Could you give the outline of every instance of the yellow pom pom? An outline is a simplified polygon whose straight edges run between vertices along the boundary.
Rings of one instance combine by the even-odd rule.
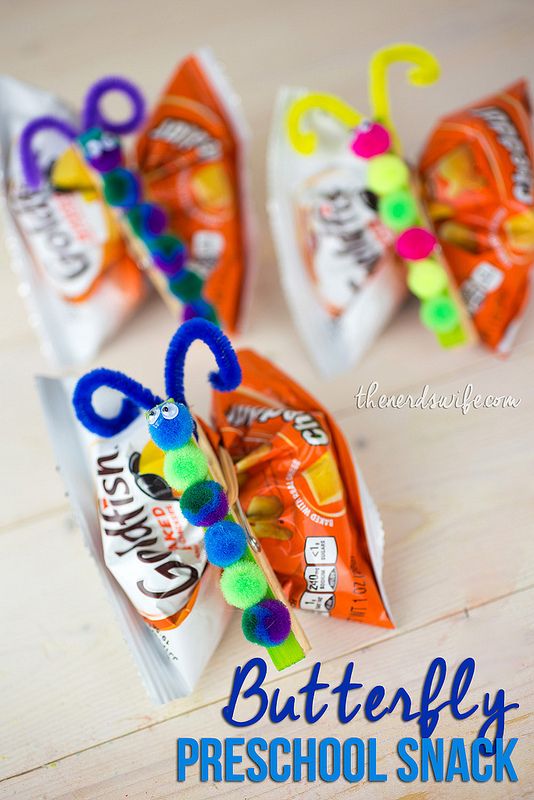
[[[390,153],[372,158],[369,162],[367,177],[367,186],[371,191],[380,196],[395,192],[407,186],[409,182],[409,169],[403,160],[397,156]]]
[[[448,286],[448,279],[446,271],[437,261],[430,259],[423,259],[415,262],[409,262],[407,283],[410,290],[414,295],[423,300],[437,296]]]

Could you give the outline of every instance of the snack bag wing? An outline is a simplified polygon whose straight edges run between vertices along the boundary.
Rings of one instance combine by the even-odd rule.
[[[316,152],[304,155],[295,151],[287,134],[287,118],[289,110],[296,100],[308,93],[304,90],[285,88],[278,94],[271,130],[268,159],[269,213],[286,297],[298,329],[314,361],[326,376],[338,373],[355,364],[386,324],[405,296],[406,290],[402,269],[397,263],[392,250],[393,236],[378,219],[376,197],[366,191],[366,162],[353,154],[350,149],[351,129],[318,110],[308,114],[307,124],[318,137]]]
[[[383,532],[377,510],[353,461],[346,442],[334,419],[309,395],[286,375],[255,353],[245,350],[238,353],[243,375],[241,387],[225,395],[214,393],[212,404],[214,423],[235,464],[240,488],[240,500],[253,532],[262,545],[292,606],[321,612],[337,617],[385,627],[393,627],[381,581]]]
[[[106,340],[112,337],[145,296],[146,290],[144,278],[128,254],[117,224],[87,172],[65,139],[52,131],[41,134],[36,145],[38,163],[47,180],[36,190],[30,190],[23,179],[17,139],[25,125],[38,115],[58,117],[68,123],[75,122],[74,114],[53,95],[8,77],[1,77],[0,83],[0,193],[7,240],[14,269],[18,274],[22,294],[26,297],[31,319],[41,338],[44,351],[63,368],[92,359]],[[70,181],[68,190],[58,189],[54,182],[55,175]]]
[[[201,275],[206,281],[203,296],[214,306],[223,328],[232,332],[239,326],[249,293],[252,265],[250,241],[251,233],[251,215],[245,171],[247,133],[239,102],[209,50],[202,50],[185,59],[178,67],[151,116],[137,144],[137,154],[140,169],[144,175],[146,191],[151,200],[164,206],[177,233],[186,243],[189,254],[189,268]]]
[[[71,404],[72,386],[70,382],[40,377],[38,385],[58,464],[86,543],[95,560],[147,691],[154,702],[163,703],[192,692],[202,672],[217,646],[230,618],[230,610],[219,592],[217,570],[207,564],[200,530],[189,524],[181,513],[179,504],[163,476],[163,455],[151,442],[144,417],[139,417],[122,432],[110,438],[101,438],[87,432],[76,420]],[[102,413],[115,413],[117,401],[114,393],[101,391],[98,405]]]
[[[160,703],[191,692],[220,639],[229,618],[229,606],[240,608],[243,634],[249,642],[263,647],[277,669],[284,669],[303,659],[310,646],[264,554],[250,530],[239,502],[236,476],[227,452],[218,450],[218,434],[193,415],[185,398],[184,369],[187,352],[194,341],[202,341],[210,348],[219,369],[209,374],[209,383],[220,392],[232,391],[241,381],[241,370],[230,341],[214,323],[196,318],[184,323],[171,338],[165,358],[164,378],[166,401],[122,372],[98,367],[79,378],[69,401],[67,383],[42,378],[38,383],[58,462],[81,527],[111,591],[124,629],[136,631],[130,642],[150,695]],[[153,675],[147,664],[164,661]]]
[[[534,259],[533,137],[530,104],[526,82],[520,81],[502,91],[441,119],[429,137],[419,163],[424,199],[428,213],[433,222],[445,256],[458,284],[482,340],[491,348],[502,354],[509,352],[528,299],[530,275]]]

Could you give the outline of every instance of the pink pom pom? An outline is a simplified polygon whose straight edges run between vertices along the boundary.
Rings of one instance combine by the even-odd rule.
[[[383,126],[377,123],[368,123],[359,127],[356,132],[355,137],[351,144],[351,148],[355,155],[365,159],[369,159],[382,154],[389,150],[391,143],[391,138],[387,129]]]
[[[417,227],[412,227],[403,232],[398,238],[396,242],[396,251],[401,258],[411,261],[417,261],[428,257],[436,245],[436,237],[429,231],[423,228]]]

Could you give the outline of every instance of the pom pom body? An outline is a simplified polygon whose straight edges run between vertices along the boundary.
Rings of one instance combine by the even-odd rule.
[[[409,264],[408,278],[407,282],[411,292],[417,297],[423,300],[434,297],[442,293],[446,288],[448,284],[448,280],[447,275],[444,269],[437,261],[430,259],[423,259]]]
[[[200,299],[203,283],[199,275],[187,269],[183,269],[169,280],[169,290],[184,303],[188,303]]]
[[[275,646],[285,641],[291,632],[291,619],[289,611],[281,601],[268,598],[244,611],[242,619],[242,627],[245,637],[253,643],[267,647]]]
[[[106,173],[116,169],[121,166],[123,161],[121,145],[117,137],[110,133],[105,132],[98,128],[92,128],[79,136],[78,140],[85,157],[92,168],[101,173]]]
[[[186,304],[183,311],[183,321],[185,322],[194,319],[200,319],[205,320],[214,324],[218,324],[218,320],[214,307],[200,297],[199,299],[193,302]]]
[[[420,311],[421,320],[426,327],[437,333],[446,333],[451,331],[455,328],[459,321],[458,311],[452,300],[448,296],[442,295],[437,297],[423,301]]]
[[[437,241],[434,235],[429,231],[420,227],[412,227],[402,233],[398,238],[396,242],[396,250],[399,256],[405,260],[414,261],[425,259],[431,254],[436,245]]]
[[[238,561],[244,554],[247,548],[247,542],[246,535],[242,527],[233,521],[227,520],[223,520],[214,524],[207,528],[204,541],[208,560],[216,566],[224,568],[228,567]]]
[[[185,405],[168,400],[150,410],[147,414],[147,418],[149,425],[149,433],[153,441],[161,450],[166,451],[183,447],[191,438],[194,428],[194,422],[189,410]]]
[[[141,203],[128,211],[127,216],[134,233],[142,238],[157,236],[163,232],[167,223],[166,214],[159,206],[148,203]]]
[[[176,450],[170,450],[165,454],[164,463],[164,475],[165,479],[172,489],[182,493],[192,484],[205,480],[208,474],[208,466],[207,459],[194,440],[190,439],[188,443]]]
[[[381,198],[379,202],[379,211],[380,217],[386,226],[397,232],[402,231],[415,223],[418,215],[417,206],[413,197],[407,190],[403,189],[386,195]]]
[[[378,123],[369,123],[360,126],[356,131],[355,137],[351,144],[351,148],[355,155],[364,159],[370,159],[387,152],[391,145],[391,138],[387,129]]]
[[[368,188],[377,195],[382,196],[399,190],[406,187],[409,181],[409,170],[406,164],[400,157],[388,153],[369,160],[367,179]]]
[[[176,237],[169,234],[159,236],[147,239],[146,243],[156,266],[169,277],[176,275],[184,266],[186,259],[186,251],[183,243]]]
[[[182,513],[189,522],[196,526],[207,527],[222,520],[228,512],[228,500],[222,488],[217,482],[210,480],[205,480],[188,487],[182,496],[180,503]]]
[[[241,609],[247,609],[261,601],[264,597],[267,590],[267,581],[262,571],[255,562],[242,560],[228,567],[222,574],[220,584],[223,595],[229,604]]]
[[[106,200],[111,206],[125,208],[134,206],[138,203],[140,195],[140,188],[139,181],[136,175],[129,170],[120,167],[103,174],[103,186],[104,196]]]

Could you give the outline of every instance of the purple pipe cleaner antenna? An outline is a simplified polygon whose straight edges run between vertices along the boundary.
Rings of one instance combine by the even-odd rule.
[[[33,137],[44,130],[53,130],[61,134],[70,141],[74,140],[79,132],[70,124],[58,118],[48,116],[44,116],[34,120],[25,126],[21,134],[20,141],[20,156],[25,180],[29,187],[33,189],[37,189],[41,182],[42,176],[36,155],[32,148]]]
[[[101,79],[91,86],[85,98],[82,114],[82,126],[84,131],[93,127],[97,127],[119,135],[130,133],[137,129],[143,121],[145,114],[145,101],[139,89],[131,82],[123,78],[115,76],[109,76]],[[112,92],[117,92],[124,95],[130,100],[132,107],[132,112],[129,118],[121,122],[114,122],[101,111],[100,104],[104,96]]]

